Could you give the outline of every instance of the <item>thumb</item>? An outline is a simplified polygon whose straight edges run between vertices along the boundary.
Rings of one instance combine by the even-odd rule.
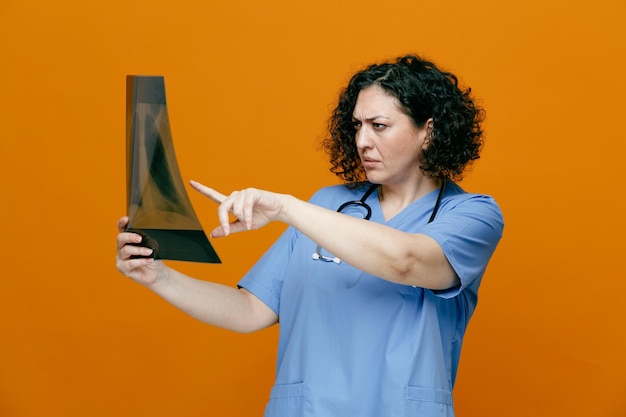
[[[219,238],[227,236],[227,234],[225,228],[221,226],[217,227],[210,232],[210,237],[213,238]]]
[[[217,238],[229,236],[230,234],[248,231],[250,230],[239,220],[236,220],[226,226],[221,226],[217,227],[211,231],[210,236],[212,238]]]

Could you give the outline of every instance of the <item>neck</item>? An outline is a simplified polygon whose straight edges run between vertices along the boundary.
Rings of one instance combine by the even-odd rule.
[[[378,192],[380,204],[384,214],[385,219],[389,219],[415,201],[427,194],[438,189],[441,185],[442,180],[435,178],[420,177],[417,181],[411,184],[394,185],[392,184],[383,184],[378,186]]]

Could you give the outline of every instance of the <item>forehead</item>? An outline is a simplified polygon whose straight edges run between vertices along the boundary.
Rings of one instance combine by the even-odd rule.
[[[390,116],[397,113],[406,114],[403,109],[398,99],[392,94],[378,86],[375,85],[364,88],[359,92],[353,113],[353,117],[362,116],[366,118],[372,117],[378,115]]]

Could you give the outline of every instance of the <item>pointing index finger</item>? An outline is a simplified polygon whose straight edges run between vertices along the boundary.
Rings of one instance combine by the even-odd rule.
[[[203,195],[207,197],[217,204],[221,204],[225,200],[226,196],[213,189],[206,186],[196,181],[190,180],[190,185],[197,191]]]

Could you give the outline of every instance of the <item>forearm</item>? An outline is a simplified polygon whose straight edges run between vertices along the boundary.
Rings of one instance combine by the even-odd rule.
[[[313,205],[286,195],[281,216],[281,220],[293,226],[331,253],[355,267],[371,274],[393,282],[433,289],[445,289],[458,284],[458,279],[436,242],[428,236],[403,232],[386,226],[345,215]]]
[[[220,226],[212,231],[212,237],[223,237],[229,234],[262,227],[270,221],[280,220],[294,227],[339,258],[359,269],[371,274],[390,281],[407,285],[413,285],[431,289],[446,289],[457,285],[459,280],[440,247],[433,239],[425,235],[403,232],[377,223],[355,218],[302,201],[290,195],[273,193],[251,188],[236,192],[227,197],[201,184],[193,182],[194,188],[220,205],[218,211]],[[229,213],[236,217],[237,221],[229,222]]]
[[[203,322],[219,327],[243,333],[249,333],[269,326],[277,322],[277,316],[259,300],[245,290],[205,281],[195,279],[187,276],[168,267],[164,266],[159,280],[149,286],[150,289],[170,303],[191,316]]]

